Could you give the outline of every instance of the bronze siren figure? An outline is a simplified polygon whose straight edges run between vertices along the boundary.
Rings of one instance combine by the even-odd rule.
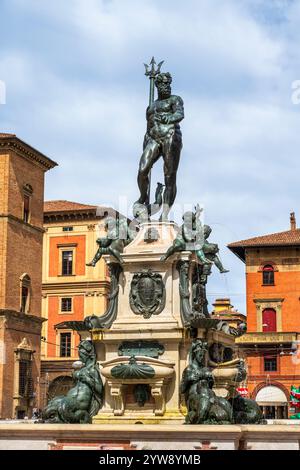
[[[104,388],[97,363],[96,353],[94,344],[89,340],[82,340],[78,347],[79,360],[82,362],[73,372],[73,377],[74,385],[65,396],[56,396],[48,403],[42,414],[42,422],[51,423],[75,423],[86,424],[92,422],[92,417],[96,415],[102,406],[103,400]]]

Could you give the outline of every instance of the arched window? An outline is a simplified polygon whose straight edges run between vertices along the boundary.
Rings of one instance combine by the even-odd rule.
[[[51,382],[48,389],[47,396],[48,401],[58,396],[66,395],[71,388],[73,387],[74,383],[72,377],[68,376],[58,376]]]
[[[33,191],[33,189],[31,185],[29,184],[25,184],[23,187],[23,220],[25,223],[29,223],[30,221],[30,212],[31,199]]]
[[[274,267],[271,265],[265,265],[263,268],[263,285],[274,285]]]
[[[262,315],[262,324],[263,332],[275,332],[277,331],[276,314],[276,310],[271,308],[267,308],[263,310]]]
[[[23,274],[20,279],[21,283],[20,287],[21,293],[20,311],[23,313],[28,313],[30,304],[30,292],[31,280],[28,274]]]

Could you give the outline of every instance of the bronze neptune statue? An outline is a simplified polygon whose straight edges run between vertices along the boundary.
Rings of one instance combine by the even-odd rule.
[[[164,172],[165,188],[163,198],[163,208],[161,220],[166,220],[169,212],[175,200],[177,190],[176,183],[176,179],[182,145],[182,136],[179,123],[184,117],[184,103],[180,96],[171,94],[171,86],[172,78],[170,73],[155,73],[155,70],[151,76],[151,72],[146,72],[155,84],[158,94],[158,98],[151,103],[151,91],[150,94],[150,103],[147,109],[146,115],[147,121],[147,130],[144,138],[143,153],[140,160],[138,176],[138,184],[140,192],[140,196],[137,203],[149,206],[150,182],[149,176],[152,168],[159,158],[162,157],[164,161]],[[152,72],[154,65],[152,61]]]

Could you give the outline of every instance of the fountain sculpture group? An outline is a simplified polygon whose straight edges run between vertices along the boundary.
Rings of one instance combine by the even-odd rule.
[[[147,110],[147,128],[138,175],[140,196],[133,206],[134,221],[129,224],[127,219],[110,215],[106,218],[106,237],[97,239],[97,253],[88,265],[91,270],[102,256],[108,265],[111,281],[108,306],[105,314],[86,317],[83,322],[65,322],[64,326],[78,331],[81,337],[79,356],[73,375],[74,385],[65,397],[56,397],[49,402],[42,415],[43,422],[68,423],[169,423],[204,424],[260,423],[262,418],[257,402],[241,397],[237,391],[238,385],[247,379],[244,361],[235,355],[234,338],[244,333],[245,325],[235,328],[222,321],[210,317],[206,293],[206,285],[214,264],[221,273],[226,273],[218,255],[218,245],[208,241],[212,228],[201,223],[201,209],[198,204],[194,210],[184,213],[181,228],[167,218],[176,196],[176,179],[182,144],[182,137],[179,123],[184,117],[183,99],[171,93],[172,75],[160,72],[161,62],[157,68],[153,58],[150,65],[146,67],[146,74],[150,79],[150,101]],[[150,203],[150,169],[161,156],[164,162],[164,185],[158,182],[154,203]],[[159,221],[152,220],[153,214],[161,212]],[[154,101],[154,85],[159,96]]]

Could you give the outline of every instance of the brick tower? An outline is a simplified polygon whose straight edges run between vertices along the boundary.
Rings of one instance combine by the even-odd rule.
[[[43,221],[44,173],[57,164],[12,134],[0,134],[0,293],[0,419],[31,416],[33,407],[36,406],[38,390],[37,381],[40,372],[40,340],[42,323],[41,304]]]

